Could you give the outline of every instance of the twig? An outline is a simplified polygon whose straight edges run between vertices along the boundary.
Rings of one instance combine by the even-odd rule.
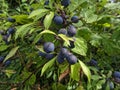
[[[42,67],[46,64],[46,62],[40,66],[35,70],[33,70],[35,71],[31,73],[22,83],[22,85],[24,85],[26,81],[30,79],[33,74],[35,73]]]

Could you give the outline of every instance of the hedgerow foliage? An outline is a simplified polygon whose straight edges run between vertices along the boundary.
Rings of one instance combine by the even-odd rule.
[[[0,62],[0,90],[8,90],[12,89],[23,90],[120,90],[120,71],[119,67],[120,63],[120,8],[120,2],[116,1],[100,0],[0,0]]]

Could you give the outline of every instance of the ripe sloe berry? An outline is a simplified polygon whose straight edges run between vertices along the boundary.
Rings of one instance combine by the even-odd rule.
[[[68,28],[68,34],[71,38],[72,37],[76,34],[76,28],[74,26],[70,25]]]
[[[97,66],[97,64],[98,64],[96,60],[92,59],[91,59],[89,63],[89,65],[93,66]]]
[[[55,16],[54,19],[55,24],[59,25],[63,23],[63,18],[60,16]]]
[[[3,62],[4,58],[5,57],[0,56],[0,63]]]
[[[45,57],[46,59],[51,60],[54,56],[54,54],[51,54],[47,53]]]
[[[49,4],[49,0],[45,1],[44,5],[48,5]]]
[[[78,23],[79,19],[78,16],[73,16],[71,19],[72,22],[74,23]]]
[[[120,78],[120,72],[116,71],[113,73],[113,77],[116,78]]]
[[[16,30],[12,27],[11,27],[9,28],[8,29],[8,34],[13,34],[15,31]]]
[[[46,42],[43,47],[43,48],[46,53],[50,53],[50,52],[54,51],[55,47],[53,43],[51,42]]]
[[[67,35],[67,30],[63,28],[59,30],[58,34],[62,34]]]
[[[8,61],[5,61],[4,65],[6,66],[10,65],[11,61],[10,60],[6,60]]]
[[[63,57],[61,53],[59,53],[57,57],[57,60],[59,64],[63,63],[64,61],[64,55]]]
[[[61,3],[64,7],[66,7],[70,4],[70,0],[62,0]]]
[[[68,63],[71,64],[71,65],[76,63],[77,61],[77,57],[74,55],[68,55],[66,59],[67,59]]]
[[[16,21],[14,18],[9,17],[7,20],[10,22],[12,22],[12,23]]]

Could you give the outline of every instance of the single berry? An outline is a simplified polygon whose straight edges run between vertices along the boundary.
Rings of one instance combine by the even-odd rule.
[[[63,28],[59,30],[58,34],[62,34],[67,35],[67,30]]]
[[[113,73],[113,77],[116,78],[120,78],[120,72],[116,71]]]
[[[61,3],[64,7],[66,7],[70,4],[70,0],[62,0]]]
[[[76,34],[76,28],[74,26],[70,25],[68,28],[68,34],[71,38],[72,37]]]
[[[92,59],[91,59],[89,63],[89,65],[93,66],[97,66],[97,64],[98,64],[96,60]]]
[[[4,65],[6,66],[10,65],[11,61],[10,60],[6,60],[8,61],[5,61]]]
[[[31,11],[33,11],[35,9],[31,7],[30,10]]]
[[[62,47],[60,50],[60,52],[62,56],[62,57],[66,57],[68,54],[68,50],[66,48]]]
[[[73,16],[71,19],[72,22],[74,23],[78,23],[79,19],[78,16]]]
[[[63,63],[64,61],[64,55],[63,57],[61,53],[59,53],[57,57],[57,60],[59,64]]]
[[[9,28],[8,29],[8,34],[13,34],[15,31],[16,30],[12,27],[11,27]]]
[[[55,16],[54,19],[55,24],[57,24],[58,25],[63,24],[63,18],[60,16]]]
[[[10,22],[12,22],[12,23],[16,21],[14,18],[9,17],[7,20]]]
[[[54,59],[54,54],[51,54],[47,53],[45,57],[46,59],[51,60],[53,57]]]
[[[48,0],[46,1],[45,1],[44,5],[49,5],[49,0]]]
[[[4,58],[5,57],[0,56],[0,63],[3,62]]]
[[[46,53],[50,53],[50,52],[54,51],[55,47],[53,43],[51,42],[46,42],[43,47],[43,48]]]
[[[74,55],[68,55],[66,59],[67,59],[68,63],[71,64],[71,65],[76,63],[77,61],[77,57]]]

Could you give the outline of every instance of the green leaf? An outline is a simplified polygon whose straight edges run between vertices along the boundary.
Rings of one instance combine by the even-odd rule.
[[[91,81],[91,73],[89,69],[83,62],[79,60],[79,63],[84,73],[87,77],[89,82]]]
[[[81,55],[86,56],[87,50],[87,44],[84,39],[80,38],[76,38],[75,43],[75,48],[72,49],[73,52],[78,54]]]
[[[71,71],[70,75],[73,80],[79,81],[80,77],[80,72],[79,74],[80,68],[80,64],[78,62],[77,64],[71,65]]]
[[[52,20],[54,16],[54,12],[50,12],[50,14],[48,16],[47,14],[44,20],[44,24],[46,30],[47,29],[50,27]]]
[[[9,78],[12,76],[10,75],[17,73],[13,70],[6,70],[4,71],[5,73],[8,77]]]
[[[43,31],[36,36],[34,40],[34,44],[35,43],[39,40],[43,33],[44,34],[48,34],[57,35],[55,33],[49,30],[45,30]]]
[[[18,30],[16,31],[16,33],[15,33],[15,39],[17,39],[20,35],[23,37],[27,33],[26,31],[28,31],[31,28],[31,25],[33,25],[33,23],[26,24],[20,27],[20,28],[18,28]],[[23,35],[21,35],[22,33]],[[25,32],[26,32],[26,33]],[[24,33],[24,34],[23,33]]]
[[[44,13],[50,11],[47,9],[37,9],[39,10],[34,10],[29,16],[28,18],[33,18],[31,17],[42,15]]]
[[[81,4],[82,4],[88,0],[71,0],[71,3],[68,7],[69,11],[72,12],[79,8]]]
[[[45,30],[40,33],[42,34],[46,34],[44,33],[56,35],[53,31],[47,30]]]
[[[43,75],[46,70],[52,67],[55,62],[56,58],[57,57],[54,58],[48,62],[44,65],[41,72],[41,77]]]
[[[0,51],[2,51],[6,50],[9,46],[5,45],[0,45]]]
[[[70,41],[69,43],[70,40],[73,41],[73,39],[69,37],[67,37],[67,36],[62,34],[58,34],[58,36],[62,38],[68,46],[69,44],[70,46]]]
[[[96,34],[92,34],[91,36],[91,40],[90,41],[91,45],[95,46],[96,47],[100,46],[101,45],[101,41],[102,37],[100,35]]]
[[[17,47],[13,48],[12,49],[6,57],[5,56],[4,62],[13,56],[14,56],[17,51],[19,47],[18,45]]]
[[[116,3],[109,3],[105,5],[105,8],[112,9],[120,9],[120,2]]]
[[[26,24],[32,22],[33,20],[28,18],[28,15],[20,14],[19,15],[15,15],[11,17],[16,19],[16,23],[22,24]]]

